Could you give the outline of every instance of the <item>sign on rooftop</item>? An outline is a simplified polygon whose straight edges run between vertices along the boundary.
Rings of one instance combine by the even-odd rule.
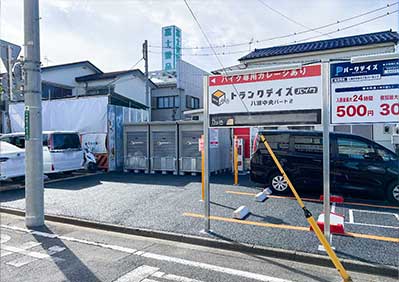
[[[229,76],[219,75],[209,77],[209,109],[210,127],[240,126],[263,125],[286,125],[317,124],[321,124],[322,92],[321,65],[317,64],[303,67],[299,69],[281,70]]]
[[[175,70],[177,65],[177,61],[181,59],[182,34],[181,29],[175,26],[162,27],[162,69],[166,71],[170,71]]]
[[[337,63],[331,65],[331,120],[333,124],[383,123],[398,123],[399,119],[399,59],[359,63]]]

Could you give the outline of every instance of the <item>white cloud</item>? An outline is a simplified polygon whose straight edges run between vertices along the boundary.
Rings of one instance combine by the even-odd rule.
[[[146,38],[151,45],[161,45],[161,26],[175,24],[183,30],[183,47],[206,46],[206,42],[183,2],[179,0],[149,0],[40,0],[41,24],[41,50],[42,58],[46,57],[54,64],[83,60],[89,60],[105,71],[127,69],[142,56],[141,44]],[[241,1],[237,0],[189,0],[190,5],[213,44],[227,44],[274,37],[303,30],[300,26],[290,22],[263,6],[256,0]],[[360,13],[381,7],[394,0],[354,0],[350,1],[340,0],[331,1],[309,0],[282,0],[278,1],[262,0],[293,19],[311,27],[315,27],[347,18]],[[0,38],[23,45],[23,0],[2,0],[1,23]],[[398,30],[398,18],[397,14],[358,27],[334,34],[334,37],[392,29]],[[220,68],[214,56],[188,56],[192,54],[210,54],[211,50],[183,50],[184,59],[207,70]],[[258,48],[280,45],[319,34],[312,32],[294,38],[271,41],[252,45]],[[150,53],[150,69],[159,69],[161,65],[161,54]],[[226,56],[221,56],[224,65],[232,65],[237,63],[237,59],[247,53],[243,53]],[[249,45],[233,48],[221,48],[217,52],[226,52],[247,50]],[[359,22],[364,18],[339,25],[340,27]],[[337,26],[321,31],[325,32],[335,30]],[[151,48],[151,52],[160,52],[160,49]],[[381,11],[367,18],[385,13]]]

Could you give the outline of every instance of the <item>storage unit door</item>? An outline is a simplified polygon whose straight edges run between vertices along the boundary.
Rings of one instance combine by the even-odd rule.
[[[153,164],[152,169],[154,170],[169,171],[176,171],[176,157],[177,159],[176,152],[176,131],[160,131],[152,133],[153,150],[153,154],[152,156],[153,160]]]
[[[141,132],[127,132],[126,134],[127,140],[127,154],[125,157],[125,169],[147,169],[147,158],[148,160],[147,151],[148,142],[147,139],[147,131]]]
[[[182,146],[180,147],[182,151],[180,153],[181,158],[180,165],[180,170],[187,172],[201,172],[201,154],[199,151],[198,143],[202,133],[202,131],[183,131],[181,134],[181,138]]]

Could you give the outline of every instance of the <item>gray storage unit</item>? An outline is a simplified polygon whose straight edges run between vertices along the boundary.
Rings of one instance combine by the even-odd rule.
[[[178,121],[179,141],[179,169],[181,174],[190,172],[193,173],[201,173],[201,152],[199,152],[198,147],[199,138],[203,135],[203,121]],[[219,128],[216,135],[211,131],[215,129],[210,129],[210,141],[213,141],[211,136],[217,136],[216,140],[218,144],[210,144],[209,155],[210,160],[209,165],[209,171],[213,173],[221,172],[229,169],[230,165],[230,159],[231,137],[230,129],[223,128]]]
[[[178,156],[178,147],[177,126],[176,122],[150,122],[150,160],[151,172],[160,171],[164,173],[169,172],[178,173],[178,168],[177,164]]]
[[[201,173],[201,153],[199,150],[199,140],[203,132],[203,122],[187,121],[178,121],[179,141],[179,168],[180,174],[189,173]]]
[[[148,123],[130,123],[124,125],[124,170],[145,171],[147,174],[149,171],[149,127]]]

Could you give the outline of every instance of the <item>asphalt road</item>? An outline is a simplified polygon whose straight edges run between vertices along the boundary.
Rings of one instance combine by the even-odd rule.
[[[200,200],[201,190],[200,177],[164,175],[145,175],[126,173],[110,173],[72,180],[46,184],[45,195],[45,208],[47,214],[67,216],[137,228],[153,229],[207,237],[199,232],[204,226],[203,219],[199,217],[203,214],[203,204]],[[211,215],[218,217],[211,220],[211,228],[216,238],[237,242],[319,254],[326,254],[318,250],[319,243],[314,233],[308,231],[308,224],[295,200],[285,198],[273,197],[262,203],[255,202],[253,196],[260,188],[252,187],[242,179],[240,186],[232,186],[232,176],[219,176],[213,178],[211,188]],[[398,266],[397,256],[399,252],[399,221],[396,216],[399,210],[395,208],[366,206],[353,204],[336,206],[336,212],[344,214],[346,219],[345,231],[350,232],[354,236],[333,236],[332,243],[339,257],[373,263]],[[0,201],[3,206],[24,209],[24,191],[7,191],[0,194]],[[251,213],[244,221],[231,221],[232,211],[244,204],[250,209]],[[306,205],[316,218],[322,211],[322,203],[305,201]],[[237,192],[246,194],[233,194]]]
[[[134,282],[138,281],[149,282],[175,281],[179,282],[224,281],[234,282],[253,281],[286,282],[292,281],[303,282],[327,282],[342,281],[336,270],[332,269],[276,259],[208,248],[173,242],[127,235],[55,223],[49,223],[44,227],[34,231],[25,229],[22,217],[1,214],[1,240],[0,251],[1,257],[0,280],[6,282],[32,281],[49,282],[67,281],[86,282],[97,281]],[[349,273],[354,281],[369,282],[374,281],[394,282],[395,278],[380,277],[356,273]]]

